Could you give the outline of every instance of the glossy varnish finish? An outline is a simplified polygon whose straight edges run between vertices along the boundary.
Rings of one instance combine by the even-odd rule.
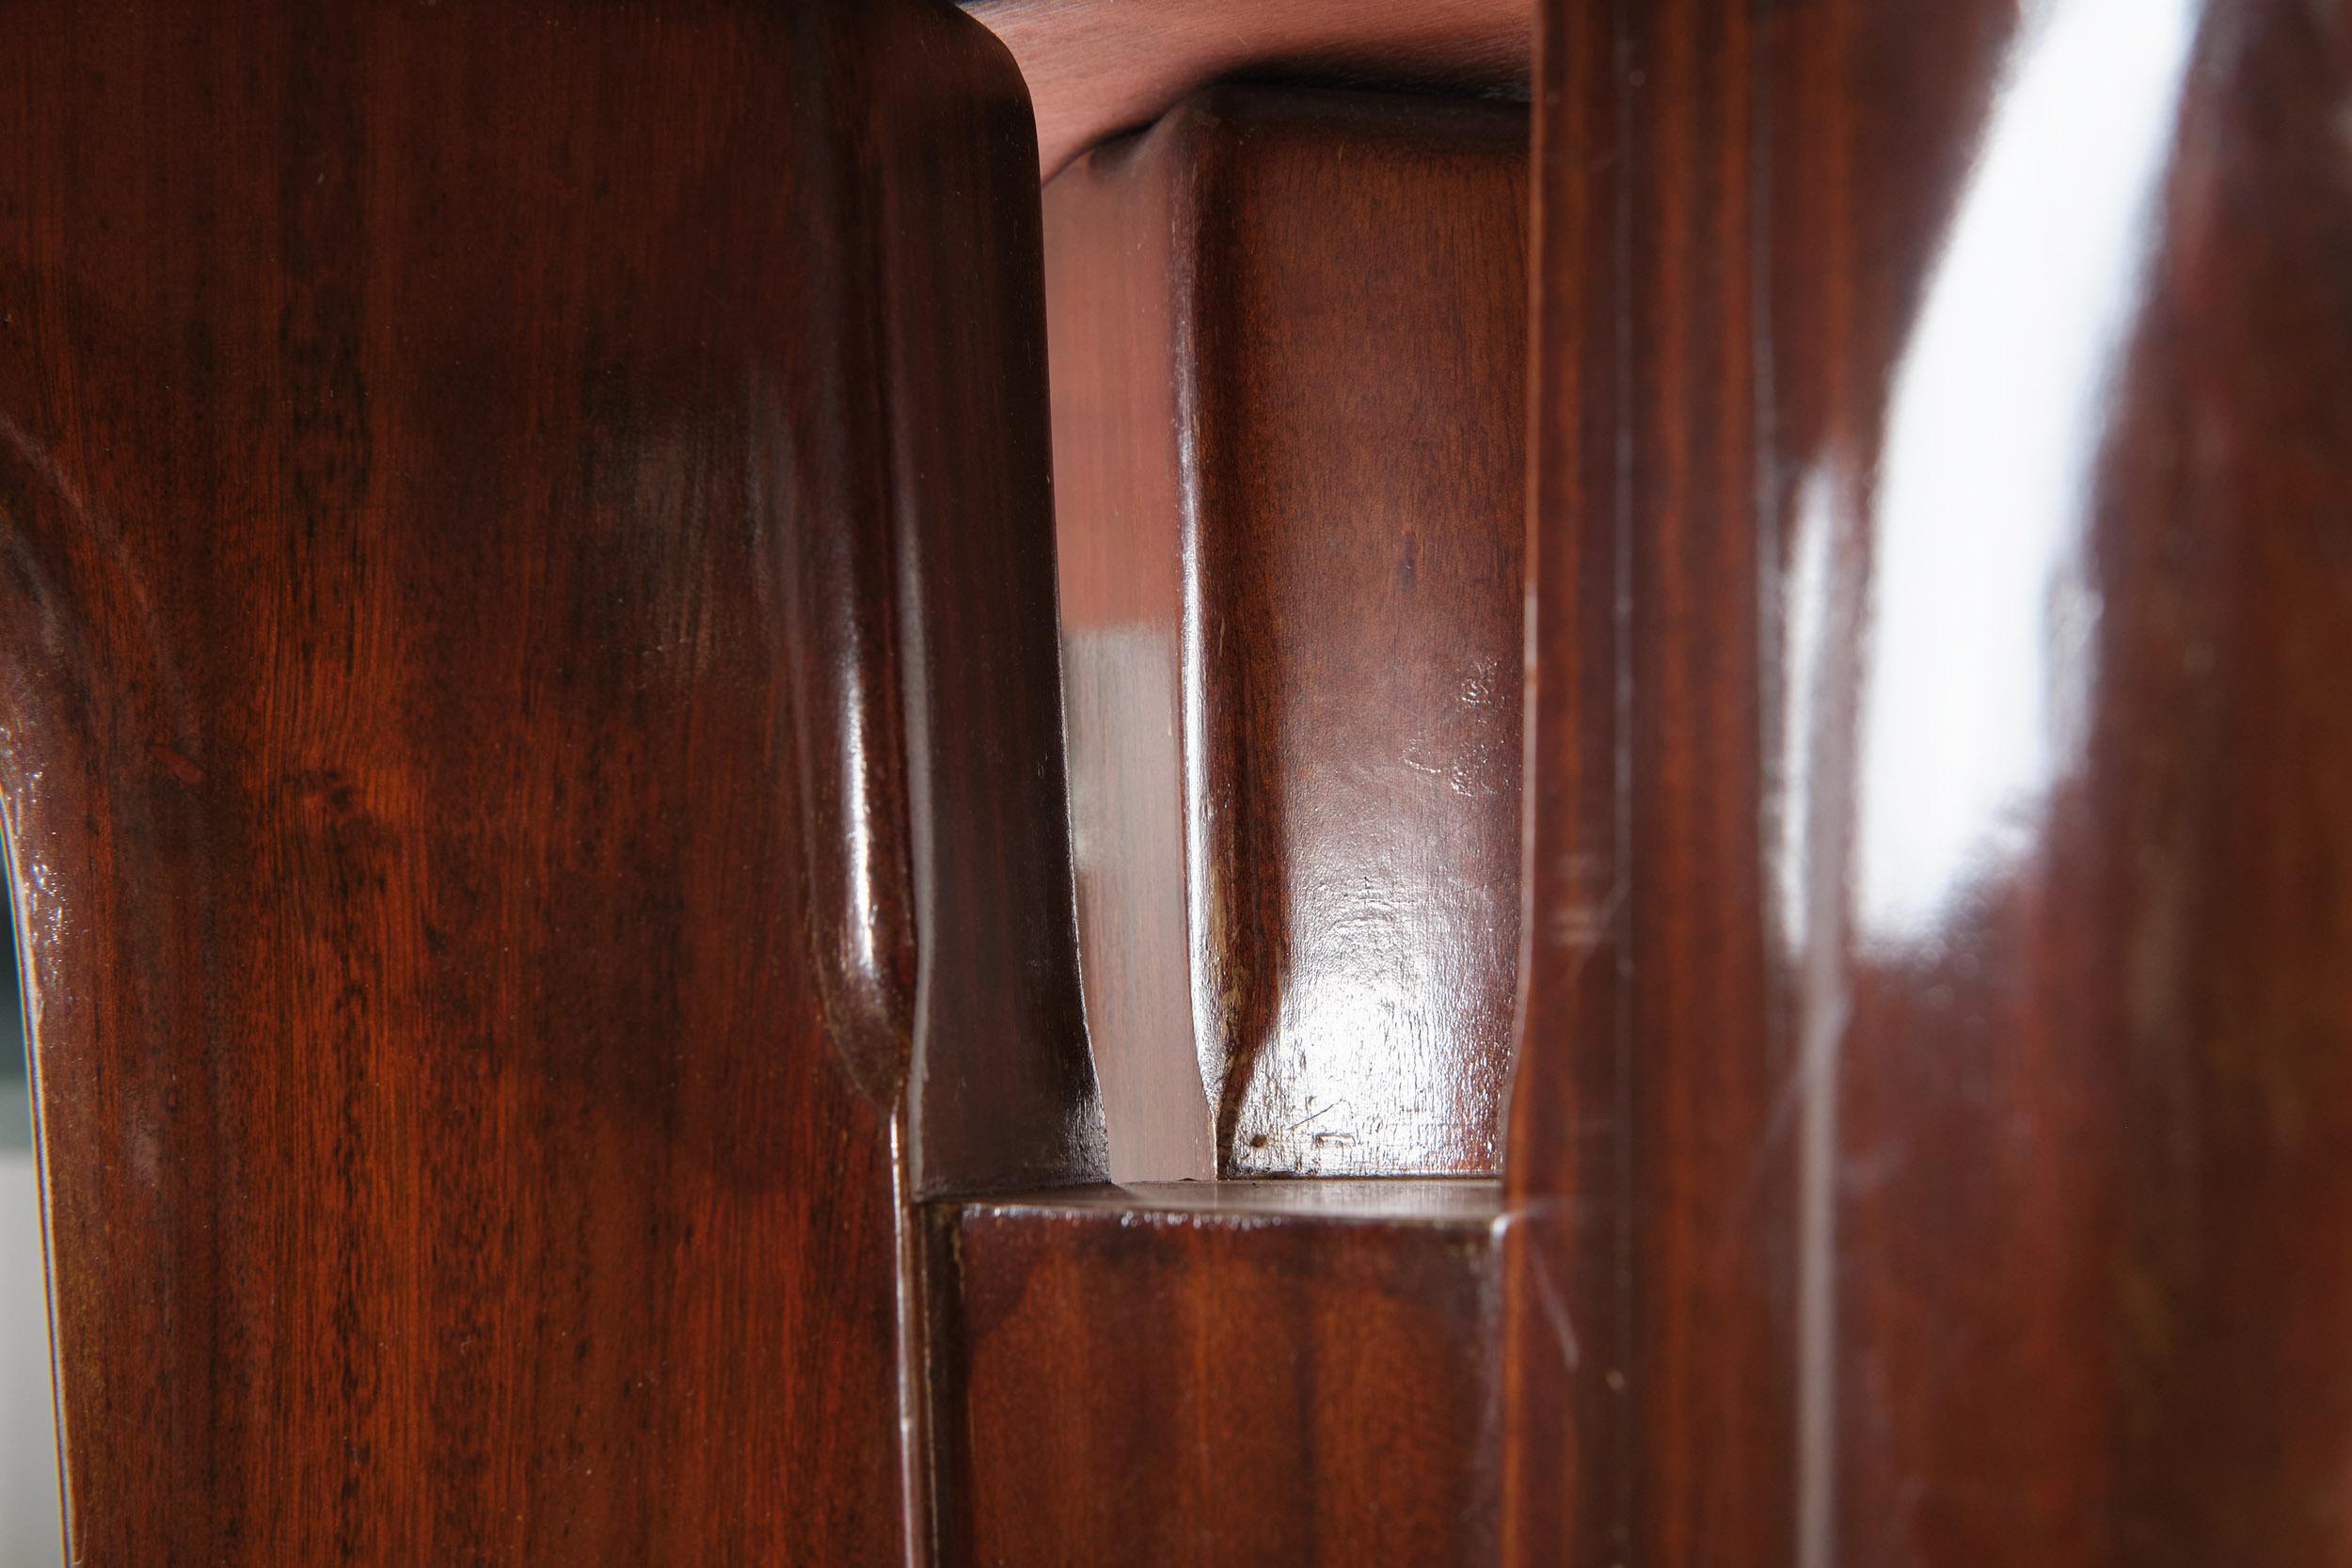
[[[1526,118],[1517,107],[1378,94],[1223,87],[1189,100],[1142,137],[1097,150],[1047,188],[1047,265],[1065,649],[1084,959],[1116,1172],[1124,1177],[1492,1172],[1517,966]]]
[[[34,8],[0,35],[0,766],[33,1009],[73,1552],[90,1563],[901,1561],[927,1496],[900,1376],[916,1350],[903,1212],[912,1189],[1085,1176],[1096,1163],[1073,954],[1052,626],[1033,141],[1010,61],[973,23],[915,5],[616,8],[246,7],[230,26],[158,7]]]
[[[943,1564],[1097,1565],[1209,1565],[1233,1562],[1472,1564],[1494,1560],[1500,1307],[1492,1183],[1406,1180],[1232,1182],[1076,1190],[940,1207],[935,1219],[935,1277],[956,1289],[936,1335]]]
[[[2339,689],[2352,659],[2352,199],[2341,134],[2352,99],[2352,39],[2334,9],[2276,0],[1907,6],[1885,0],[1552,4],[1540,41],[1528,1003],[1512,1124],[1507,1557],[1514,1562],[2042,1564],[2350,1562],[2352,1231],[2352,713]]]
[[[1049,180],[1079,154],[1113,135],[1144,127],[1194,90],[1221,78],[1254,75],[1307,82],[1421,86],[1448,92],[1525,99],[1533,13],[1521,0],[1358,0],[1343,7],[1324,0],[1159,0],[1142,7],[1117,0],[967,0],[970,9],[1003,39],[1018,59],[1035,103],[1042,173]]]

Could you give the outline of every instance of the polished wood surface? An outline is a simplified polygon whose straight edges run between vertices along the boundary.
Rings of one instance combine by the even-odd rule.
[[[158,5],[22,8],[0,48],[0,780],[36,1056],[73,1560],[107,1563],[1449,1563],[2088,1568],[2352,1564],[2352,704],[2351,26],[2303,0],[1541,0],[1530,265],[1524,120],[1507,104],[1220,87],[1036,190],[1041,150],[1010,55],[934,0],[624,8],[368,7],[331,18],[271,0],[225,25]],[[1211,11],[993,7],[1042,91],[1045,167],[1223,72],[1264,69],[1508,73],[1507,21],[1482,3]],[[1491,1173],[1520,984],[1505,1180]],[[1533,420],[1518,425],[1533,270]],[[1294,1178],[1100,1185],[1105,1175]]]
[[[621,8],[244,7],[233,24],[167,6],[20,8],[0,38],[0,768],[38,1065],[72,1553],[87,1563],[897,1562],[921,1547],[927,1525],[913,1191],[1100,1173],[1075,978],[1058,742],[1032,129],[1009,58],[968,18],[908,3]]]
[[[2343,176],[2352,40],[2335,10],[2280,0],[2054,0],[2054,4],[1547,0],[1539,47],[1528,990],[1512,1118],[1506,1557],[1513,1563],[2045,1565],[2352,1562],[2343,1477],[2352,1457],[2352,711],[2341,692],[2352,657],[2352,190]]]
[[[937,1331],[943,1564],[1104,1565],[1209,1565],[1233,1562],[1472,1564],[1495,1560],[1499,1317],[1495,1185],[1475,1181],[1290,1180],[1082,1189],[941,1207],[934,1221],[937,1276],[960,1287]]]
[[[1001,37],[1018,59],[1035,103],[1042,175],[1050,180],[1085,150],[1115,135],[1147,126],[1194,90],[1221,78],[1253,75],[1290,81],[1420,87],[1457,93],[1525,99],[1533,15],[1525,0],[1154,0],[1147,6],[1118,0],[967,0],[968,8]]]
[[[1065,659],[1084,966],[1115,1173],[1126,1177],[1492,1173],[1517,964],[1527,119],[1517,107],[1381,94],[1226,87],[1190,99],[1142,137],[1097,150],[1047,188],[1046,247]]]

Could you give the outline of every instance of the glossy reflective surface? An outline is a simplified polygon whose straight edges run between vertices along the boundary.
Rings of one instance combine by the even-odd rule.
[[[1520,0],[1361,0],[1341,7],[1315,0],[1157,0],[1146,7],[1107,0],[968,0],[973,12],[1004,40],[1018,60],[1035,103],[1042,173],[1049,180],[1088,149],[1114,135],[1147,125],[1191,92],[1220,78],[1253,75],[1309,81],[1414,85],[1455,93],[1525,97],[1532,12]]]
[[[2351,1561],[2352,1364],[2340,1334],[2352,1296],[2352,711],[2339,692],[2352,657],[2352,198],[2341,130],[2352,109],[2352,38],[2334,10],[2279,0],[2055,0],[2038,7],[1711,3],[1547,7],[1540,58],[1539,293],[1529,989],[1513,1125],[1508,1556],[1517,1562],[2040,1564]]]
[[[936,1324],[944,1565],[1007,1562],[1065,1568],[1123,1563],[1206,1568],[1230,1562],[1476,1564],[1494,1560],[1500,1301],[1490,1183],[1281,1180],[1028,1195],[933,1210],[935,1274],[960,1290]],[[1399,1205],[1362,1197],[1391,1187],[1414,1195]]]
[[[1082,952],[1116,1175],[1121,1178],[1492,1173],[1517,960],[1523,437],[1525,118],[1516,107],[1383,95],[1227,87],[1192,99],[1142,138],[1096,150],[1047,189],[1058,521]]]
[[[1073,1185],[1024,1194],[994,1195],[982,1201],[994,1212],[1055,1214],[1108,1211],[1136,1214],[1192,1214],[1223,1216],[1235,1220],[1394,1223],[1421,1220],[1447,1224],[1490,1224],[1501,1215],[1501,1185],[1490,1180],[1450,1178],[1396,1179],[1281,1179]]]
[[[1033,145],[1019,81],[996,42],[945,7],[907,4],[580,8],[240,7],[234,26],[162,6],[21,8],[0,44],[0,771],[32,996],[74,1560],[109,1563],[902,1562],[927,1535],[913,1189],[1100,1174],[1074,967],[1058,731]]]

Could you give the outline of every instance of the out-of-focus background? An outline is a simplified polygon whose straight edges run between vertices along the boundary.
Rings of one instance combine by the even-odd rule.
[[[31,1120],[18,970],[8,920],[0,916],[0,1568],[56,1568],[63,1560],[39,1192],[31,1143]]]

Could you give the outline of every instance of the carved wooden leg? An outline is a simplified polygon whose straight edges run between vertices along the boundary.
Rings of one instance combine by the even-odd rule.
[[[253,6],[207,19],[167,6],[29,8],[0,33],[0,772],[34,1006],[73,1552],[86,1562],[883,1562],[920,1547],[926,1495],[909,1208],[917,1187],[1091,1174],[1100,1156],[1072,956],[1046,469],[1034,144],[1020,83],[999,45],[943,5],[608,8]]]

